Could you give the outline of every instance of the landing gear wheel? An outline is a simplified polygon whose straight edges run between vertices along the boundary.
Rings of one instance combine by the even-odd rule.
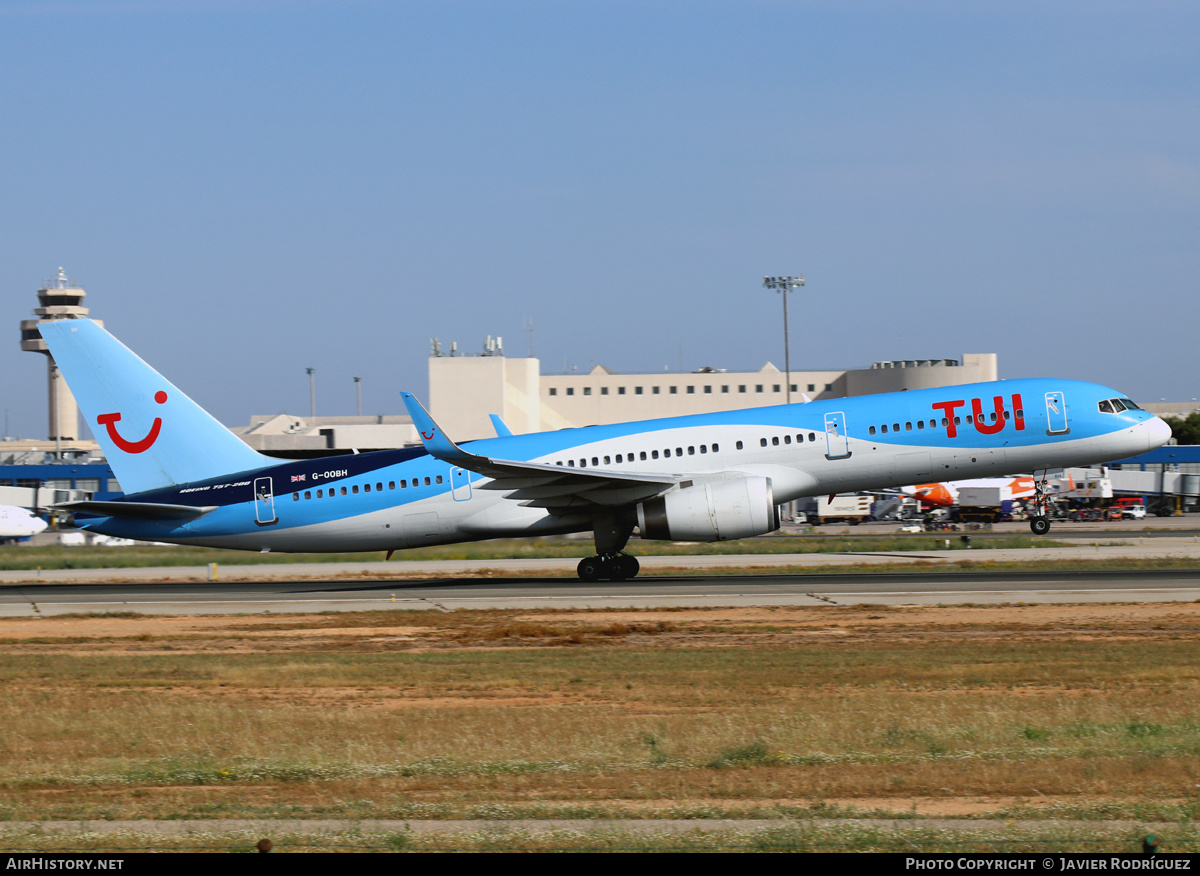
[[[640,565],[637,558],[622,554],[612,558],[608,561],[610,581],[623,581],[636,577],[640,569]]]
[[[605,576],[607,570],[604,561],[598,556],[584,558],[577,566],[577,574],[582,580],[590,582],[598,581]]]
[[[1035,535],[1045,535],[1050,531],[1051,525],[1049,519],[1043,516],[1035,516],[1030,518],[1029,523],[1031,531]]]
[[[578,576],[583,580],[591,582],[605,579],[615,581],[622,581],[635,577],[640,569],[640,564],[635,557],[621,554],[608,557],[593,556],[581,560],[577,567]]]

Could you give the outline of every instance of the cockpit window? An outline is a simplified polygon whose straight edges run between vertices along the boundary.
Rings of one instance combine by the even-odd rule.
[[[1141,410],[1136,404],[1127,399],[1110,399],[1098,402],[1098,408],[1100,412],[1109,413],[1119,413],[1125,410]]]

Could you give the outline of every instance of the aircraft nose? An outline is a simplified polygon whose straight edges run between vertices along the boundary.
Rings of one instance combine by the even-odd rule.
[[[1171,428],[1165,421],[1158,417],[1154,417],[1144,423],[1145,435],[1147,442],[1146,451],[1152,450],[1165,444],[1172,436],[1172,432]]]

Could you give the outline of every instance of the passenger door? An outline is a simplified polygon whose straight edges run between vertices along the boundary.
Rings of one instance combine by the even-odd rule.
[[[1047,421],[1046,435],[1061,435],[1070,433],[1065,397],[1062,392],[1046,392],[1045,398]]]
[[[827,448],[826,458],[831,460],[848,458],[851,456],[844,412],[831,412],[826,414],[824,419]]]
[[[453,467],[450,471],[450,480],[452,491],[452,498],[456,501],[466,501],[470,499],[472,495],[471,478],[471,473],[460,467]]]
[[[256,478],[253,485],[255,510],[255,520],[258,526],[272,525],[279,522],[275,512],[272,478],[268,477]]]

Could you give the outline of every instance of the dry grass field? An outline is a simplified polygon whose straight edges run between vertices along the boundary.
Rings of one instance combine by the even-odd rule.
[[[90,616],[0,620],[0,820],[233,818],[486,819],[844,818],[852,816],[1169,821],[1188,825],[1200,806],[1200,604],[856,607],[594,611],[373,612],[317,615],[210,617]]]

